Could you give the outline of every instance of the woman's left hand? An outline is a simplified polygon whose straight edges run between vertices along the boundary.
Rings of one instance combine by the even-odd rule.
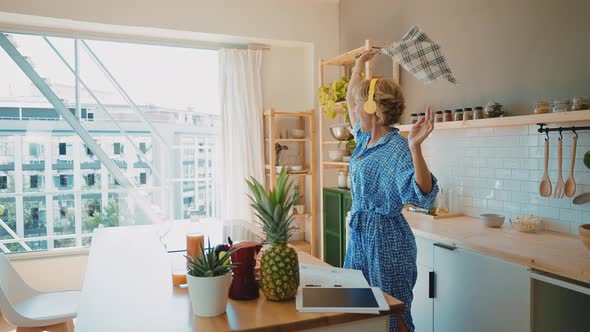
[[[434,113],[429,106],[425,115],[422,119],[412,126],[408,135],[408,142],[411,149],[419,148],[423,142],[429,135],[433,131],[434,127]]]

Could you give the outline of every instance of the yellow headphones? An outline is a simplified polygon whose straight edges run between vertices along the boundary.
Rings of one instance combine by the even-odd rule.
[[[377,105],[375,101],[374,100],[375,87],[378,80],[379,79],[372,79],[370,83],[368,95],[367,100],[364,105],[364,109],[366,113],[371,114],[375,114],[377,110]]]

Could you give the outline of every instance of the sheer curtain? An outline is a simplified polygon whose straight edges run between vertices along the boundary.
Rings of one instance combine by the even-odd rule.
[[[220,213],[223,219],[253,220],[249,199],[246,195],[250,190],[244,180],[252,176],[263,183],[264,179],[264,164],[262,116],[263,112],[261,74],[262,50],[224,48],[220,50],[219,55],[222,134],[222,153],[221,157],[223,170],[221,174]]]

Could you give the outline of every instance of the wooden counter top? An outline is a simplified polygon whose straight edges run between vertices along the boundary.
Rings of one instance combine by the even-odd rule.
[[[258,299],[250,301],[229,301],[226,314],[210,318],[199,318],[192,314],[188,290],[172,287],[170,259],[163,247],[154,228],[143,226],[99,229],[95,230],[80,302],[76,326],[76,332],[131,331],[298,331],[305,329],[323,327],[350,322],[357,322],[391,314],[400,316],[406,306],[400,301],[385,294],[391,310],[377,315],[334,313],[300,313],[296,311],[295,301],[279,302],[268,301],[262,293]],[[309,264],[328,265],[304,252],[298,252],[300,262]]]
[[[434,219],[420,214],[409,212],[403,212],[415,235],[433,240],[455,245],[455,246],[515,263],[527,266],[531,268],[551,273],[590,284],[590,250],[586,249],[578,237],[574,235],[547,231],[541,231],[531,234],[519,232],[512,227],[509,223],[505,223],[501,229],[485,228],[477,218],[463,216],[454,218]]]

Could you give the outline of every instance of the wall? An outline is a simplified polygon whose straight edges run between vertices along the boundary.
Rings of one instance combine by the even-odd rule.
[[[35,31],[46,31],[71,36],[77,35],[106,38],[111,35],[123,40],[143,40],[146,32],[155,40],[160,36],[174,34],[175,43],[194,45],[194,40],[200,38],[206,47],[230,43],[262,43],[271,45],[271,50],[265,51],[263,72],[264,100],[265,107],[275,107],[290,111],[314,109],[317,80],[317,60],[322,57],[326,58],[338,54],[338,0],[253,0],[249,1],[233,0],[208,1],[202,0],[162,0],[123,1],[115,0],[93,1],[57,0],[49,2],[0,0],[0,30]],[[17,268],[32,285],[45,289],[75,288],[80,286],[85,260],[64,257],[51,262],[70,274],[62,280],[48,278],[55,270],[43,261],[36,265],[34,260],[16,261]],[[23,19],[12,17],[11,13],[37,16]]]
[[[497,213],[508,216],[513,216],[533,214],[543,218],[544,228],[554,231],[578,234],[578,226],[583,223],[590,223],[590,204],[574,205],[571,198],[544,198],[539,195],[539,188],[544,166],[544,136],[537,133],[538,125],[495,128],[482,128],[435,131],[425,143],[424,152],[431,171],[439,180],[439,185],[447,192],[451,189],[462,194],[465,215],[478,216],[483,213]],[[577,146],[574,174],[577,185],[575,195],[590,191],[590,171],[583,163],[583,156],[590,148],[590,133],[580,133]],[[554,189],[557,181],[557,133],[550,133],[550,150],[549,175]],[[564,132],[563,149],[563,177],[565,182],[569,173],[573,134]],[[589,125],[576,122],[576,126]],[[563,123],[562,126],[570,126],[573,124]]]
[[[442,1],[430,0],[377,0],[367,1],[341,0],[340,5],[340,31],[341,51],[358,46],[365,38],[398,41],[412,25],[416,25],[441,44],[451,67],[460,84],[456,87],[442,81],[427,85],[422,84],[402,70],[402,85],[407,101],[407,113],[421,111],[429,104],[439,108],[453,108],[482,105],[492,100],[502,103],[511,114],[529,113],[537,100],[551,100],[555,98],[569,98],[579,95],[590,97],[588,87],[590,83],[590,45],[587,41],[587,14],[590,10],[590,2],[583,0],[567,0],[558,2],[549,0],[505,0],[483,1],[459,0]]]

